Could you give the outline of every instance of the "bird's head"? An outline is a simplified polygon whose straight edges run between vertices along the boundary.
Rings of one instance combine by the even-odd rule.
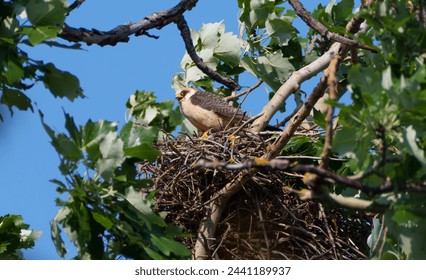
[[[185,98],[187,98],[191,96],[197,92],[197,90],[193,88],[186,87],[181,89],[177,91],[176,92],[176,99],[180,102]]]

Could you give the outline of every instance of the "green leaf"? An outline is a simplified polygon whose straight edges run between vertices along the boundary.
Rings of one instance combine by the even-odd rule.
[[[61,235],[61,231],[59,227],[57,222],[53,221],[50,223],[51,229],[51,237],[55,246],[56,250],[59,255],[59,256],[63,258],[66,255],[67,251],[65,247],[65,243],[62,238]]]
[[[26,6],[26,12],[31,23],[36,26],[48,26],[48,25],[61,27],[63,24],[65,19],[67,2],[63,0],[29,0]]]
[[[315,108],[313,108],[313,116],[314,122],[318,125],[323,129],[327,128],[326,127],[326,124],[325,115]]]
[[[289,41],[293,38],[297,31],[296,30],[292,25],[291,22],[288,17],[279,17],[281,18],[276,18],[268,19],[265,24],[266,29],[269,35],[270,36],[277,41],[280,46],[287,46]]]
[[[183,244],[172,239],[162,236],[158,236],[151,234],[151,241],[163,254],[167,256],[171,256],[171,254],[175,254],[175,255],[184,257],[188,257],[192,254],[191,253]]]
[[[26,27],[22,30],[22,34],[24,34],[28,36],[29,41],[33,47],[34,46],[40,44],[40,43],[50,39],[56,38],[58,34],[61,30],[60,28],[53,26],[32,26],[30,27]]]
[[[426,220],[425,211],[426,211],[424,202],[426,198],[425,194],[417,193],[414,195],[410,194],[403,197],[394,204],[392,210],[385,213],[385,222],[388,227],[390,235],[396,238],[397,242],[408,259],[426,259],[426,240],[423,235],[426,231]]]
[[[152,211],[152,207],[151,203],[147,200],[145,198],[143,193],[135,190],[133,187],[130,187],[126,190],[125,199],[133,206],[142,214],[141,218],[147,223],[147,225],[150,229],[152,228],[152,224],[155,224],[161,226],[165,226],[165,222],[162,218]]]
[[[193,62],[187,53],[183,58],[181,63],[181,67],[186,70],[185,75],[185,83],[188,84],[191,82],[198,81],[208,76],[200,70]],[[202,49],[198,54],[202,59],[205,64],[209,67],[214,70],[216,70],[219,63],[219,59],[214,56],[213,49]]]
[[[145,143],[137,146],[129,147],[128,147],[124,149],[124,155],[128,157],[132,157],[140,159],[140,160],[155,161],[161,153],[157,150],[152,147],[151,145]]]
[[[45,87],[49,89],[55,97],[65,97],[72,101],[79,97],[84,97],[80,84],[79,80],[75,76],[68,72],[57,69],[53,64],[50,63],[45,65],[42,69],[39,69],[44,71],[44,76],[42,77]]]
[[[5,70],[3,73],[4,76],[7,80],[8,84],[13,84],[18,82],[22,79],[23,79],[25,74],[24,71],[22,64],[21,63],[23,62],[19,61],[18,61],[17,57],[16,59],[8,59],[6,65]]]
[[[339,25],[344,25],[347,20],[353,16],[354,2],[354,0],[342,0],[337,3],[337,4],[333,6],[332,11],[333,18],[335,23]]]
[[[225,26],[222,22],[218,22],[216,23],[211,23],[203,24],[202,27],[198,33],[202,46],[203,49],[211,49],[215,48],[218,44],[220,36],[224,31],[225,27]]]
[[[116,132],[117,130],[118,123],[101,120],[97,122],[93,122],[89,120],[81,130],[82,145],[81,149],[89,151],[91,147],[97,145],[108,133],[112,132]]]
[[[164,256],[156,252],[150,248],[146,246],[144,246],[144,249],[147,254],[154,260],[164,260],[165,258]]]
[[[94,212],[92,212],[93,219],[100,224],[106,229],[108,230],[112,228],[114,226],[115,222],[111,218],[107,216],[102,213]]]
[[[352,128],[347,128],[343,127],[343,128],[337,131],[336,130],[336,135],[333,140],[333,150],[339,154],[342,155],[350,157],[355,147],[356,135],[356,130]]]
[[[239,64],[241,52],[242,44],[238,37],[229,32],[221,35],[220,40],[217,46],[213,49],[214,56],[218,58],[222,61],[233,66],[237,66]]]
[[[280,52],[274,52],[274,53],[252,58],[245,54],[241,61],[241,65],[254,76],[264,81],[275,91],[277,91],[281,85],[285,82],[294,70],[294,66],[290,63],[288,58],[282,56]]]
[[[1,97],[0,99],[0,103],[5,104],[9,109],[12,114],[12,108],[15,107],[19,109],[20,110],[26,110],[31,109],[29,110],[33,111],[33,106],[32,108],[31,100],[22,92],[18,90],[3,88]]]
[[[139,125],[132,122],[127,122],[123,127],[120,132],[120,136],[123,141],[125,148],[137,146],[144,143],[148,144],[152,144],[152,143],[156,138],[158,133],[158,129],[154,127],[150,126],[148,127]]]
[[[13,38],[19,26],[19,23],[17,19],[12,17],[4,17],[0,22],[0,37],[9,38]]]
[[[276,5],[281,4],[282,1],[258,0],[247,0],[245,1],[239,1],[239,5],[243,10],[240,17],[240,21],[245,23],[246,26],[251,29],[261,27],[259,28],[263,28],[267,19],[270,15],[270,14],[274,12]]]
[[[100,143],[99,147],[102,157],[102,158],[97,161],[96,165],[96,169],[101,177],[102,176],[105,180],[109,181],[113,177],[115,169],[120,166],[124,159],[123,143],[121,139],[117,138],[116,132],[109,132],[103,139]]]
[[[411,125],[405,129],[405,131],[404,136],[406,145],[419,162],[424,166],[426,166],[426,162],[425,151],[418,146],[416,142],[417,138],[417,133]]]

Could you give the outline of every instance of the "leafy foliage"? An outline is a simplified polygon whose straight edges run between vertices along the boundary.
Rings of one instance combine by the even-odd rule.
[[[152,210],[155,203],[150,187],[153,183],[148,177],[140,178],[136,172],[137,165],[145,162],[154,162],[160,153],[152,146],[162,132],[167,133],[173,131],[179,123],[180,118],[176,116],[177,112],[173,107],[173,102],[168,101],[157,103],[152,92],[137,92],[129,98],[127,103],[132,119],[123,126],[119,134],[117,130],[119,124],[102,120],[97,122],[88,121],[85,125],[78,127],[71,116],[65,113],[67,135],[63,133],[56,134],[45,122],[41,113],[43,124],[52,142],[61,159],[60,170],[66,178],[65,183],[54,179],[59,194],[69,193],[70,197],[66,200],[58,199],[57,204],[62,207],[52,222],[52,236],[59,255],[63,257],[67,253],[61,234],[61,228],[66,232],[78,250],[77,259],[114,259],[119,258],[142,259],[189,258],[189,250],[174,238],[186,236],[178,227],[165,223],[163,213],[156,213]]]
[[[22,217],[18,215],[6,215],[4,216],[0,216],[0,260],[6,260],[23,259],[22,249],[27,249],[31,248],[35,245],[35,241],[40,237],[41,231],[29,230],[29,225],[24,223]]]
[[[49,45],[62,47],[62,45],[57,43],[53,44],[51,40],[55,39],[60,31],[64,23],[67,6],[66,0],[52,0],[48,1],[28,0],[26,1],[20,1],[0,2],[0,104],[4,104],[8,107],[11,114],[13,114],[13,109],[24,110],[33,110],[31,99],[27,95],[25,91],[32,87],[37,82],[41,81],[54,97],[66,98],[72,101],[76,98],[83,97],[83,93],[77,78],[68,72],[59,70],[52,63],[46,63],[32,59],[28,53],[22,50],[22,46],[33,46],[44,43]],[[0,120],[4,119],[0,114]],[[74,48],[78,48],[77,44]]]

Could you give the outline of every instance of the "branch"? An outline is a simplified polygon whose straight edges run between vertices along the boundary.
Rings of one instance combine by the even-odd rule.
[[[85,0],[77,0],[73,2],[68,8],[68,14],[72,11],[77,8],[85,2]]]
[[[224,98],[225,101],[231,101],[237,99],[242,96],[250,93],[261,85],[264,82],[261,80],[259,80],[256,84],[244,91],[238,94],[230,96]]]
[[[414,183],[408,182],[404,184],[400,184],[396,185],[389,180],[382,184],[377,186],[371,186],[365,185],[358,181],[345,176],[340,175],[326,169],[325,169],[311,165],[291,164],[289,160],[277,159],[268,160],[260,158],[256,158],[239,163],[233,163],[218,161],[210,161],[203,159],[198,160],[192,167],[197,168],[226,169],[229,170],[251,170],[253,169],[272,170],[288,172],[294,172],[304,174],[315,174],[323,179],[333,183],[338,183],[354,189],[359,190],[370,196],[394,191],[396,189],[399,191],[422,192],[426,192],[426,182],[420,183]]]
[[[327,113],[325,119],[326,123],[325,136],[323,151],[321,155],[321,162],[319,166],[322,168],[327,169],[329,164],[331,151],[332,147],[333,131],[333,124],[334,106],[330,104],[327,107]],[[327,84],[328,82],[329,96],[330,100],[334,101],[337,97],[337,88],[336,90],[337,84],[336,73],[338,68],[339,60],[342,60],[336,55],[331,62],[329,66],[329,72],[328,79]]]
[[[215,232],[223,211],[226,206],[228,201],[233,195],[239,191],[252,175],[248,172],[240,172],[237,176],[222,189],[218,192],[215,195],[207,208],[207,212],[204,219],[202,221],[199,228],[196,242],[194,246],[193,259],[208,259],[210,254],[209,253],[210,249],[212,246],[214,239]]]
[[[271,99],[262,110],[262,113],[264,113],[261,118],[254,122],[252,127],[252,131],[257,132],[264,130],[266,126],[283,103],[290,97],[292,93],[298,90],[303,82],[313,77],[326,68],[331,60],[331,59],[338,51],[340,47],[340,43],[334,43],[326,53],[313,62],[298,70],[292,73],[290,77],[277,91]]]
[[[95,29],[75,28],[66,25],[58,36],[63,39],[73,42],[84,42],[89,45],[96,44],[100,46],[104,46],[109,45],[113,46],[120,42],[128,42],[131,35],[139,36],[148,34],[148,30],[156,28],[156,29],[160,29],[165,26],[176,21],[180,15],[181,15],[186,11],[191,10],[199,0],[182,0],[173,8],[149,15],[137,23],[130,23],[121,25],[109,31],[100,31]]]
[[[277,156],[280,152],[282,148],[286,145],[302,122],[309,116],[310,112],[318,100],[323,96],[325,91],[327,88],[327,74],[324,74],[319,83],[316,87],[303,105],[298,111],[292,118],[290,122],[273,144],[270,149],[265,155],[265,159],[271,159]]]
[[[289,0],[290,5],[293,7],[297,14],[305,23],[316,31],[321,35],[327,39],[332,41],[337,42],[353,47],[360,48],[372,51],[375,51],[375,49],[359,42],[349,38],[340,35],[329,31],[324,25],[312,17],[306,9],[302,5],[299,0]]]
[[[199,56],[198,56],[194,47],[189,28],[185,19],[183,15],[179,15],[176,20],[176,23],[180,31],[185,44],[186,49],[189,55],[195,64],[200,70],[211,78],[218,82],[227,86],[233,90],[239,90],[240,86],[231,79],[229,77],[225,77],[221,75],[217,72],[207,66]]]

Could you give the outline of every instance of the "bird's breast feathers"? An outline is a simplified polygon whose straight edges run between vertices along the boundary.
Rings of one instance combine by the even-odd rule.
[[[225,124],[223,119],[218,116],[214,111],[205,109],[192,103],[189,98],[181,101],[180,105],[182,114],[195,126],[202,131],[206,131],[210,129],[216,130],[220,130],[224,128]]]

